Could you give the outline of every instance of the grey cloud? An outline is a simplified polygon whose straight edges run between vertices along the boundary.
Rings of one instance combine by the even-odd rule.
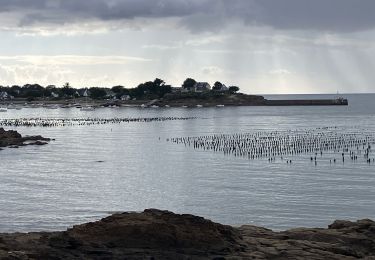
[[[258,2],[260,10],[255,20],[259,19],[262,23],[271,25],[277,28],[286,29],[312,29],[319,30],[342,31],[350,31],[371,29],[375,27],[375,1],[371,0],[298,0],[280,0],[276,1],[270,0],[261,0],[256,2]]]
[[[66,24],[89,20],[110,21],[117,21],[141,18],[155,18],[160,19],[173,17],[181,19],[178,25],[196,31],[206,31],[219,30],[234,21],[250,26],[268,26],[276,29],[289,30],[319,30],[341,32],[365,30],[375,28],[375,1],[371,0],[237,0],[87,0],[83,1],[71,0],[0,0],[0,13],[11,13],[20,18],[17,22],[19,26],[30,26],[41,23]]]

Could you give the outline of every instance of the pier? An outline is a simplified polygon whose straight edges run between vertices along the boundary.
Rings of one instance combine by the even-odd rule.
[[[264,104],[267,106],[347,106],[348,104],[348,100],[343,98],[339,98],[335,99],[321,99],[301,100],[265,100]]]

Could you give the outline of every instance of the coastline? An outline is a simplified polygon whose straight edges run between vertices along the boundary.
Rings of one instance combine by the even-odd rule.
[[[116,214],[95,222],[75,226],[63,232],[42,232],[28,233],[0,234],[0,259],[7,259],[355,259],[360,258],[373,259],[375,255],[375,223],[371,220],[360,220],[356,222],[344,221],[336,221],[327,228],[298,228],[279,232],[275,232],[265,228],[247,225],[235,227],[219,224],[203,218],[185,214],[181,215],[155,209],[148,209],[141,213],[130,212]]]
[[[212,107],[235,106],[346,106],[349,104],[348,100],[343,98],[327,99],[308,99],[300,100],[296,99],[274,100],[270,100],[258,95],[250,95],[238,93],[239,94],[225,95],[210,95],[200,94],[192,96],[190,95],[183,96],[173,95],[167,95],[163,98],[149,100],[151,99],[141,100],[115,100],[111,99],[101,100],[79,98],[77,99],[62,99],[58,100],[44,99],[39,99],[32,101],[28,101],[25,99],[3,100],[0,106],[7,107],[12,106],[35,107],[50,107],[55,105],[64,108],[85,106],[100,107],[109,107],[113,106],[122,107],[182,107],[188,108],[197,107]]]

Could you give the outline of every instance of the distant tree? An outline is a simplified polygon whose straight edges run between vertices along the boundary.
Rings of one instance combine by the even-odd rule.
[[[48,85],[46,88],[46,89],[51,90],[55,90],[58,88],[54,85]]]
[[[158,78],[156,79],[155,79],[153,83],[154,83],[154,94],[155,94],[160,98],[162,98],[165,94],[173,92],[172,91],[172,87],[170,85],[166,85],[166,83],[162,80]]]
[[[69,82],[68,82],[64,84],[62,89],[61,90],[62,94],[67,97],[72,97],[76,91],[75,89],[71,87]]]
[[[42,97],[44,94],[45,89],[40,85],[38,84],[26,84],[21,88],[21,92],[20,96],[25,97],[31,97],[33,98]]]
[[[192,90],[197,82],[195,82],[197,81],[191,78],[188,78],[183,82],[182,87],[182,88],[188,90]]]
[[[96,99],[100,99],[104,98],[107,94],[107,91],[106,93],[105,89],[97,87],[93,87],[89,89],[90,95],[91,98]]]
[[[212,89],[216,91],[220,91],[222,89],[223,85],[221,82],[217,81],[214,83],[214,85]]]
[[[120,93],[124,92],[125,88],[124,86],[119,85],[117,86],[113,86],[111,89],[111,91],[117,94],[121,94]]]
[[[9,93],[7,94],[13,95],[11,96],[18,97],[21,93],[22,89],[21,87],[17,85],[13,85],[13,86],[9,88]]]
[[[148,81],[144,83],[140,84],[135,88],[134,89],[130,89],[128,93],[131,97],[141,99],[139,98],[153,99],[158,98],[162,98],[165,94],[170,93],[172,92],[172,88],[170,85],[166,85],[164,81],[158,78],[157,78],[153,81]]]
[[[139,88],[140,84],[139,86],[135,88],[129,89],[129,94],[132,98],[136,98],[138,99],[142,98],[144,94],[143,90],[142,90]]]
[[[62,88],[58,88],[54,85],[48,85],[45,89],[45,96],[48,97],[49,97],[53,94],[51,93],[58,94],[60,96],[62,96],[63,95],[61,89],[62,91]]]
[[[156,78],[153,83],[154,83],[155,88],[156,87],[160,87],[165,85],[165,82],[162,80],[158,78]]]
[[[115,97],[119,99],[124,95],[129,95],[129,89],[127,89],[123,86],[119,85],[117,86],[113,86],[111,89],[111,90],[115,95]]]
[[[240,89],[240,88],[236,86],[233,86],[229,87],[230,94],[231,93],[235,93],[239,91]]]

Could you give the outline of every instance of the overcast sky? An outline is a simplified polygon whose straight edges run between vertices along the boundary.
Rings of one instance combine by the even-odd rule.
[[[179,86],[188,77],[213,84],[217,80],[229,85],[238,85],[244,93],[314,93],[375,92],[375,0],[369,0],[81,0],[0,0],[0,85],[7,85],[33,83],[62,85],[65,81],[76,87],[125,85],[133,88],[139,83],[158,77],[175,86]]]

